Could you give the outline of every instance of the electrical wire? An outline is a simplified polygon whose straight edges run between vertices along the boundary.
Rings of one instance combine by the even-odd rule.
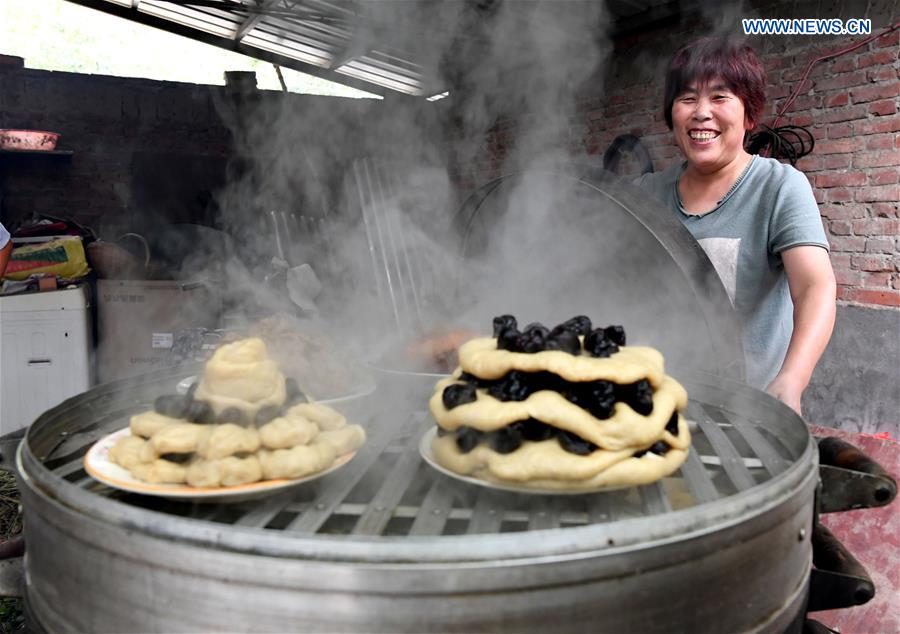
[[[886,28],[883,32],[872,35],[848,47],[821,56],[809,62],[792,94],[780,111],[773,123],[773,127],[777,127],[780,120],[794,102],[796,98],[799,94],[814,65],[819,62],[845,54],[863,46],[868,43],[900,28],[900,21],[890,27]]]
[[[778,127],[778,124],[793,104],[803,87],[814,65],[820,62],[846,54],[900,28],[900,21],[879,33],[873,34],[850,46],[820,56],[808,63],[791,95],[778,112],[771,126],[764,125],[749,137],[746,146],[748,152],[774,158],[787,159],[793,166],[802,157],[812,152],[814,145],[813,133],[801,126],[790,125]]]
[[[797,161],[804,156],[812,152],[814,148],[814,137],[809,130],[801,126],[788,125],[774,128],[762,124],[760,130],[750,136],[746,147],[747,153],[788,160],[792,165],[796,165]]]

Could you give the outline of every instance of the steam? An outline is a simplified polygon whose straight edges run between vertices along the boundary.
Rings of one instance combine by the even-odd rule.
[[[598,324],[623,323],[637,342],[653,343],[659,315],[682,308],[665,292],[654,298],[633,291],[661,272],[645,269],[647,249],[659,249],[651,235],[610,197],[587,195],[564,174],[578,173],[585,157],[583,126],[573,125],[580,96],[601,94],[611,47],[603,28],[609,21],[602,3],[550,2],[456,3],[383,3],[368,3],[360,20],[360,42],[389,42],[418,54],[426,81],[425,96],[449,90],[449,98],[434,102],[395,95],[374,102],[247,91],[226,95],[215,104],[232,131],[237,157],[230,167],[228,186],[217,195],[221,227],[236,238],[234,254],[222,267],[229,326],[241,328],[273,312],[299,316],[298,328],[326,334],[375,366],[393,352],[397,366],[409,361],[403,354],[409,344],[429,334],[459,327],[488,335],[493,315],[515,313],[522,324],[537,320],[551,326],[576,314],[589,314]],[[288,289],[291,271],[306,263],[321,283],[321,291],[310,298],[316,309],[296,306]],[[493,176],[511,175],[494,201],[479,210],[465,191]]]
[[[240,162],[234,163],[228,187],[217,197],[225,230],[239,238],[240,249],[225,267],[230,305],[250,316],[293,309],[274,269],[272,257],[278,255],[288,268],[308,263],[323,282],[318,314],[304,316],[332,331],[338,339],[371,349],[374,339],[384,348],[442,327],[466,327],[485,332],[493,313],[520,309],[546,320],[546,297],[533,292],[541,267],[531,248],[534,236],[546,234],[546,224],[556,228],[551,241],[568,253],[589,253],[589,241],[576,225],[557,221],[548,182],[511,198],[515,223],[493,236],[480,261],[461,254],[462,232],[454,213],[462,201],[453,182],[495,148],[489,140],[506,135],[506,152],[493,167],[500,174],[564,169],[583,150],[572,141],[571,127],[579,91],[602,84],[604,63],[611,49],[603,34],[605,8],[599,3],[567,3],[565,11],[551,3],[488,3],[481,10],[468,3],[445,2],[426,5],[387,2],[366,4],[359,35],[362,42],[392,42],[415,53],[422,60],[427,92],[449,90],[448,100],[433,103],[394,96],[374,103],[238,92],[216,104],[232,130]],[[291,254],[277,254],[272,211],[313,220],[290,229]]]

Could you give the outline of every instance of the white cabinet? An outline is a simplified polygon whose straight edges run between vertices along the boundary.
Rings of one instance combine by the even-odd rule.
[[[29,425],[43,412],[70,397],[88,389],[91,384],[90,360],[91,338],[89,298],[86,286],[69,289],[0,297],[0,435],[4,435]]]

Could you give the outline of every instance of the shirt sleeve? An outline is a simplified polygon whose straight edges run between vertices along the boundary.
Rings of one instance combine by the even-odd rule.
[[[8,243],[10,239],[10,234],[0,222],[0,249],[4,248]]]
[[[769,228],[769,251],[774,254],[778,254],[790,248],[807,245],[820,246],[828,251],[829,247],[822,220],[811,186],[803,173],[790,166],[785,166],[786,170],[782,183],[776,195]]]

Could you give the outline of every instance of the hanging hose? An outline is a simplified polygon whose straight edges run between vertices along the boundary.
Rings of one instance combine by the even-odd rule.
[[[604,169],[615,173],[619,163],[624,155],[629,152],[633,153],[641,163],[641,174],[654,172],[652,160],[647,149],[637,136],[630,134],[622,134],[615,138],[605,152],[603,158],[603,165]]]
[[[772,128],[763,124],[758,131],[751,135],[746,146],[746,151],[751,154],[756,154],[781,159],[787,159],[794,167],[800,158],[812,152],[814,147],[814,138],[811,132],[804,127],[790,125]]]

